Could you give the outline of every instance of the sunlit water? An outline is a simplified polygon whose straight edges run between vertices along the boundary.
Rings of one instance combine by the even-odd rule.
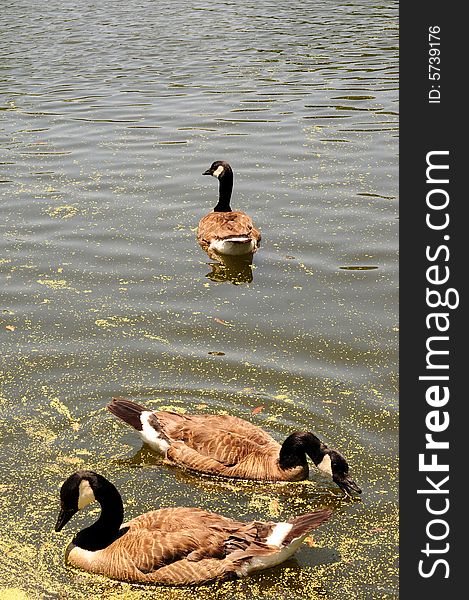
[[[246,579],[191,590],[193,598],[376,599],[397,597],[397,3],[284,1],[194,2],[27,0],[3,5],[0,14],[2,116],[1,151],[1,312],[2,360],[0,414],[2,468],[0,472],[0,598],[188,598],[188,590],[144,589],[66,569],[62,553],[72,534],[98,513],[78,515],[60,534],[53,533],[61,482],[78,467],[93,468],[110,478],[123,493],[127,518],[160,506],[195,505],[243,519],[284,519],[317,507],[332,506],[335,514],[287,564]],[[165,464],[142,447],[134,433],[104,408],[113,395],[125,395],[151,407],[203,413],[227,411],[266,428],[279,442],[294,430],[311,430],[345,455],[363,492],[361,501],[347,500],[333,483],[313,472],[308,483],[279,485],[238,483],[185,473]],[[232,206],[250,213],[263,234],[262,248],[243,272],[213,263],[195,243],[196,222],[216,204],[217,182],[200,174],[219,158],[230,161],[236,175]]]

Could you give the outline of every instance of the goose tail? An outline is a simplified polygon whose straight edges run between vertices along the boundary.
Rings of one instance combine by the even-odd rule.
[[[314,512],[301,515],[288,521],[292,526],[292,527],[286,536],[283,540],[282,545],[287,545],[291,543],[295,540],[304,537],[313,530],[320,526],[324,522],[329,519],[333,511],[330,509],[321,509]]]
[[[235,235],[213,240],[212,241],[209,248],[221,254],[232,255],[232,256],[243,255],[250,253],[254,253],[257,249],[257,241],[250,235]]]
[[[107,406],[108,410],[117,417],[130,425],[138,431],[142,431],[142,423],[141,416],[143,412],[151,412],[144,407],[130,400],[116,396]]]
[[[318,527],[332,515],[332,509],[322,509],[315,512],[302,515],[285,522],[271,523],[256,523],[258,535],[256,539],[248,543],[247,547],[236,549],[236,545],[240,546],[238,538],[232,536],[225,545],[228,551],[233,550],[228,556],[236,566],[236,572],[239,577],[247,575],[253,572],[279,565],[295,553],[301,545],[304,539],[310,532]]]

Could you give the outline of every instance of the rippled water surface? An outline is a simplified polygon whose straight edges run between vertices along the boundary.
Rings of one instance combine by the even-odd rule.
[[[0,598],[100,598],[237,599],[266,598],[291,600],[397,598],[397,3],[267,0],[229,2],[137,1],[24,0],[4,4],[0,15],[1,163],[1,275],[0,332],[2,340],[0,410],[1,471],[0,476]],[[79,515],[59,534],[53,533],[61,482],[72,472],[86,466],[109,477],[122,491],[127,518],[160,506],[196,505],[240,518],[284,519],[317,507],[334,507],[333,517],[285,564],[247,579],[188,590],[139,588],[71,570],[63,565],[63,550],[75,531],[96,516],[98,510]],[[294,430],[311,430],[345,455],[363,492],[361,501],[346,499],[334,484],[313,471],[308,482],[276,485],[235,482],[188,474],[162,462],[141,445],[134,433],[104,408],[113,395],[125,395],[156,409],[234,414],[266,428],[279,442]],[[214,263],[194,240],[197,223],[216,203],[217,181],[200,175],[216,159],[229,160],[236,174],[232,206],[250,212],[263,235],[263,245],[245,271]]]

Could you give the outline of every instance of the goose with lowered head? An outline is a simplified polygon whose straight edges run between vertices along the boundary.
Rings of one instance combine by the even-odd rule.
[[[115,398],[107,405],[110,412],[137,430],[142,440],[154,450],[178,465],[198,472],[234,478],[269,481],[295,481],[307,479],[309,472],[307,459],[308,455],[317,468],[336,483],[346,494],[361,493],[360,489],[350,476],[348,463],[342,455],[322,442],[312,432],[293,432],[281,445],[262,429],[240,418],[229,415],[202,414],[198,415],[181,414],[169,411],[152,411],[128,399]]]

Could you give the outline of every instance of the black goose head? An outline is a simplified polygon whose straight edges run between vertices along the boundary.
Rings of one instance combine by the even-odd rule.
[[[100,486],[99,476],[95,472],[82,470],[75,473],[68,478],[63,484],[60,491],[61,508],[55,528],[55,531],[60,531],[73,516],[77,512],[89,504],[98,499]]]
[[[60,492],[61,508],[55,528],[59,532],[73,516],[78,511],[96,500],[101,505],[101,513],[99,519],[91,525],[77,533],[73,539],[73,544],[85,550],[93,551],[105,548],[118,537],[126,533],[126,528],[120,528],[124,517],[122,499],[116,487],[102,476],[92,471],[78,471],[69,477],[62,486]]]
[[[219,180],[223,180],[225,178],[233,175],[231,167],[226,161],[214,161],[208,170],[204,171],[203,175],[211,175],[218,178]]]
[[[102,512],[99,522],[114,526],[118,521],[122,522],[123,512],[122,500],[120,495],[115,486],[102,476],[92,471],[84,470],[80,470],[69,477],[62,485],[60,492],[61,508],[55,528],[56,531],[60,531],[67,523],[71,519],[75,513],[96,501],[101,505]]]
[[[288,437],[283,444],[280,451],[279,462],[281,468],[285,469],[292,468],[305,463],[306,459],[305,454],[309,456],[319,470],[327,475],[347,494],[355,493],[360,494],[361,490],[354,481],[348,474],[349,468],[348,464],[344,457],[337,451],[329,448],[322,442],[312,432],[295,432]]]
[[[219,199],[217,204],[214,209],[215,212],[231,212],[231,208],[230,203],[233,185],[233,172],[230,165],[225,161],[214,161],[210,168],[203,173],[203,175],[211,175],[219,179]]]
[[[349,467],[347,462],[343,456],[338,452],[334,450],[328,450],[328,453],[331,463],[332,480],[347,494],[352,495],[353,493],[360,494],[363,492],[349,475]]]

